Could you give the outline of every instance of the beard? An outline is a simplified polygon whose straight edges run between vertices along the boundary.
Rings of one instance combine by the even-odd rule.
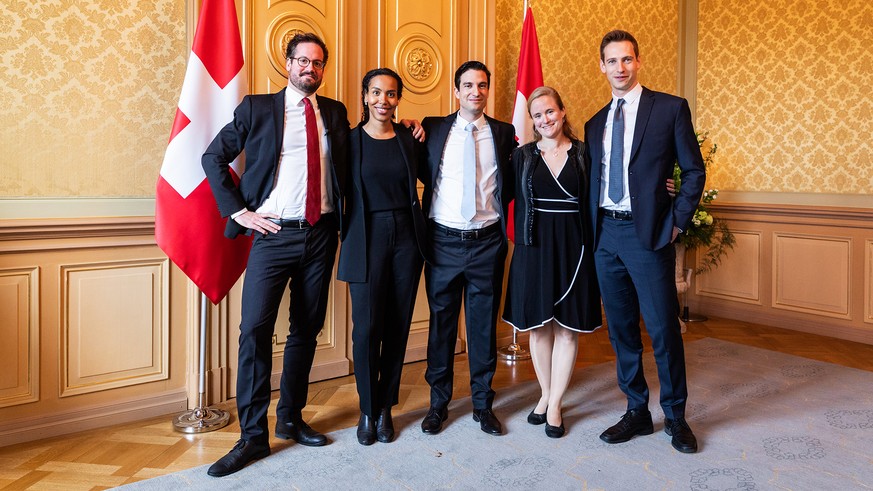
[[[316,75],[309,73],[290,78],[290,83],[299,90],[307,94],[313,93],[320,87],[321,81]],[[310,75],[311,78],[303,78],[304,75]]]

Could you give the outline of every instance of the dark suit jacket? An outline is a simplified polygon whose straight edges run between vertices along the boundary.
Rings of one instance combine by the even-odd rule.
[[[222,217],[227,217],[243,209],[256,210],[268,197],[272,190],[282,146],[284,127],[285,95],[286,88],[274,94],[246,95],[235,111],[234,119],[223,128],[208,147],[202,158],[202,164]],[[342,103],[322,96],[316,96],[319,109],[328,138],[327,153],[331,170],[330,183],[337,215],[342,209],[342,194],[346,170],[346,146],[349,130],[346,108]],[[234,182],[228,165],[244,150],[246,151],[245,169],[238,184]],[[224,231],[227,237],[232,238],[249,231],[230,218]]]
[[[424,154],[420,162],[419,178],[425,186],[422,198],[424,216],[428,218],[433,196],[433,189],[440,167],[446,143],[452,126],[456,120],[458,112],[443,117],[427,117],[422,121],[427,137]],[[498,170],[497,175],[497,199],[500,206],[501,225],[505,235],[507,210],[513,189],[513,175],[511,167],[511,156],[513,149],[517,147],[514,127],[510,124],[485,116],[492,133]]]
[[[362,136],[363,130],[362,123],[351,131],[349,142],[349,178],[346,184],[344,219],[343,217],[341,233],[342,242],[338,264],[337,279],[348,282],[363,282],[368,280],[367,243],[368,233],[366,225],[368,212],[364,195],[365,184],[362,178],[362,163],[363,157]],[[422,150],[414,139],[410,130],[394,122],[394,129],[399,143],[402,156],[408,172],[407,191],[417,244],[423,258],[428,258],[426,243],[427,237],[425,220],[419,200],[417,188],[417,159]]]
[[[689,106],[685,99],[643,88],[634,133],[627,177],[636,232],[643,246],[651,250],[657,250],[671,243],[673,226],[687,230],[700,199],[705,183],[705,168],[692,124]],[[589,210],[592,223],[596,224],[598,209],[600,202],[604,131],[609,108],[609,103],[585,124],[586,161],[590,168]],[[681,185],[679,194],[672,201],[664,184],[672,176],[674,163],[678,160],[681,171]],[[597,229],[595,224],[595,245]]]

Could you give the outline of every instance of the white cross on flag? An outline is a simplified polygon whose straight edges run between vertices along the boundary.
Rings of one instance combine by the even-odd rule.
[[[166,154],[159,175],[156,192],[155,233],[157,244],[168,256],[200,289],[214,303],[218,303],[227,293],[245,269],[251,242],[245,235],[231,241],[223,236],[226,220],[221,217],[201,165],[201,156],[220,129],[232,120],[234,110],[247,90],[239,28],[234,0],[204,0],[202,6]],[[241,173],[242,158],[231,165],[236,180]]]

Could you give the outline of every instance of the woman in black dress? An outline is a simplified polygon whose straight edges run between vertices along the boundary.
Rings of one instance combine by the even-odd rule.
[[[368,71],[362,82],[363,121],[351,132],[349,140],[349,177],[346,188],[346,202],[341,235],[342,241],[338,266],[338,279],[348,282],[352,305],[354,368],[361,412],[357,433],[359,444],[370,445],[376,440],[387,443],[395,437],[390,408],[398,402],[401,373],[424,255],[425,225],[416,187],[416,144],[410,130],[392,121],[403,90],[403,83],[398,74],[386,67]]]
[[[510,268],[504,319],[520,331],[530,331],[530,345],[533,362],[542,395],[527,420],[532,424],[546,423],[545,432],[551,438],[563,437],[562,399],[570,381],[576,358],[579,332],[592,332],[602,325],[599,291],[593,263],[592,228],[585,210],[589,177],[583,161],[583,143],[576,138],[566,116],[560,95],[551,87],[540,87],[532,92],[526,104],[534,123],[535,140],[515,150],[512,160],[515,176],[515,247]]]

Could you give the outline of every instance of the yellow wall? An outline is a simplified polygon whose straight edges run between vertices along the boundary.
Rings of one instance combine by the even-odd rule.
[[[3,171],[0,175],[0,198],[153,197],[156,178],[167,142],[186,63],[185,0],[57,0],[53,2],[1,2],[0,7],[0,101],[6,127],[0,134]]]
[[[640,77],[643,84],[652,89],[672,93],[676,93],[678,36],[678,1],[655,0],[602,2],[591,0],[530,1],[537,28],[545,84],[554,86],[561,94],[568,111],[568,116],[581,138],[584,122],[609,101],[610,93],[606,80],[599,68],[599,45],[603,35],[611,29],[623,29],[633,33],[639,42],[643,66]],[[496,118],[509,121],[513,109],[522,20],[522,2],[518,0],[496,0],[498,16],[496,30],[496,61],[493,66],[496,95]]]
[[[768,0],[749,0],[741,10],[729,0],[700,0],[699,5],[699,41],[697,98],[697,128],[709,130],[712,137],[720,146],[719,163],[708,180],[711,186],[740,191],[799,193],[873,194],[873,167],[871,160],[873,121],[870,97],[873,36],[873,4],[866,0],[773,2]]]

